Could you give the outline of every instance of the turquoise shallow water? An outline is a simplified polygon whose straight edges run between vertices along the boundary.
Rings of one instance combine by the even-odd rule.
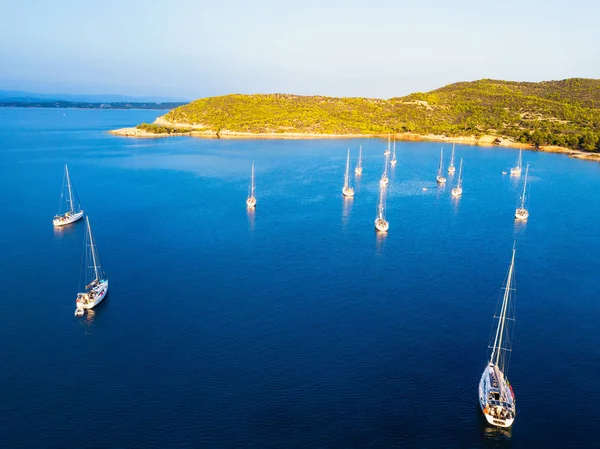
[[[391,170],[387,213],[391,228],[386,238],[377,238],[373,227],[385,142],[374,140],[241,141],[180,138],[140,140],[112,137],[103,131],[155,119],[156,111],[105,111],[0,109],[0,206],[5,218],[0,226],[0,280],[4,289],[0,305],[0,335],[5,363],[0,367],[2,435],[6,447],[250,446],[261,447],[469,447],[505,445],[519,447],[590,447],[596,445],[596,406],[600,397],[595,380],[600,358],[599,270],[600,164],[527,151],[523,160],[531,165],[530,220],[519,226],[512,220],[520,184],[501,174],[516,162],[516,150],[456,146],[457,157],[464,157],[464,195],[457,202],[450,199],[450,189],[434,185],[440,143],[398,143],[398,166]],[[477,384],[485,364],[492,317],[515,239],[517,291],[515,341],[509,375],[517,397],[518,416],[510,435],[487,429],[477,403]],[[73,317],[84,231],[83,222],[55,232],[50,222],[57,209],[65,162],[90,220],[110,282],[110,294],[90,318]],[[364,174],[355,184],[356,197],[348,202],[341,197],[346,148],[356,156],[359,143],[364,147]],[[245,205],[251,161],[256,162],[258,207],[248,215]]]

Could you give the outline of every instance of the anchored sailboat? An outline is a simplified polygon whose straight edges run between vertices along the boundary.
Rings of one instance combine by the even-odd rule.
[[[377,216],[375,220],[375,227],[377,231],[383,232],[387,232],[389,227],[389,223],[385,218],[386,192],[386,186],[382,184],[380,186],[379,199],[377,209]]]
[[[359,148],[359,153],[357,165],[355,168],[355,174],[357,175],[361,175],[363,170],[362,167],[362,144]]]
[[[446,177],[443,176],[443,147],[441,150],[440,158],[440,162],[437,175],[436,178],[437,183],[442,184],[446,183]]]
[[[396,142],[394,139],[393,145],[393,149],[392,158],[390,162],[391,166],[395,166],[397,164],[396,151]]]
[[[522,149],[520,149],[519,154],[517,161],[517,165],[514,167],[510,169],[510,174],[514,176],[520,176],[520,175],[522,171]]]
[[[498,323],[493,340],[491,356],[483,372],[479,385],[479,400],[481,408],[488,423],[501,427],[509,427],[513,424],[516,414],[516,404],[514,392],[506,376],[512,341],[512,333],[514,321],[514,273],[515,251],[514,246],[510,265],[498,316]]]
[[[391,154],[390,147],[390,134],[388,134],[388,144],[387,148],[384,152],[384,155],[389,156]]]
[[[384,153],[385,157],[384,166],[384,170],[382,176],[380,180],[380,185],[383,186],[387,186],[388,182],[389,182],[388,175],[389,155],[389,153]]]
[[[343,195],[348,197],[352,197],[354,194],[354,190],[349,184],[349,178],[350,156],[350,150],[348,149],[347,157],[345,174],[344,181],[344,185],[342,191]]]
[[[448,168],[448,173],[450,174],[454,174],[455,172],[454,160],[455,148],[455,144],[453,143],[452,151],[451,155],[451,159],[450,164]]]
[[[459,173],[456,187],[452,188],[451,195],[454,197],[458,197],[462,195],[462,163],[463,161],[461,157],[459,169]]]
[[[84,213],[82,209],[77,195],[71,183],[67,165],[65,165],[65,170],[58,214],[53,219],[53,226],[63,226],[77,221],[83,217]],[[66,212],[62,212],[63,208],[63,204],[66,204]]]
[[[523,191],[521,197],[521,202],[520,207],[517,208],[515,214],[515,219],[520,220],[527,220],[529,213],[525,206],[526,196],[526,191],[528,175],[528,166],[527,164],[523,187]]]
[[[254,166],[254,161],[252,164],[251,176],[251,180],[249,188],[249,193],[246,202],[248,208],[254,208],[256,205],[257,201],[255,195]]]
[[[94,239],[92,233],[88,217],[86,217],[86,222],[87,230],[85,240],[84,256],[83,260],[85,273],[85,291],[77,294],[75,315],[80,316],[84,314],[85,309],[91,309],[103,300],[107,293],[108,289],[108,281],[107,276],[102,267]]]

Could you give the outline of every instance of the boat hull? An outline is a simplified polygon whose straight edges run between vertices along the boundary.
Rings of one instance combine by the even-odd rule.
[[[344,196],[348,197],[352,197],[354,196],[354,192],[353,188],[347,187],[349,188],[343,188],[342,192]]]
[[[380,181],[380,185],[384,186],[388,185],[389,181],[390,180],[386,177],[382,177]]]
[[[54,217],[53,221],[53,225],[56,227],[64,226],[75,222],[79,220],[83,217],[84,213],[84,211],[82,210],[78,212],[73,214],[66,214],[59,216]]]
[[[513,176],[520,176],[522,170],[519,168],[511,168],[510,171],[510,175]]]
[[[362,167],[356,167],[355,170],[355,174],[357,175],[361,175],[362,173]]]
[[[92,309],[97,305],[106,297],[108,290],[108,280],[105,280],[92,290],[96,293],[94,295],[93,300],[89,301],[83,301],[78,298],[76,301],[77,308],[86,309]]]
[[[527,220],[529,214],[527,210],[523,208],[518,208],[515,213],[515,219],[523,221],[523,220]]]
[[[257,202],[255,197],[249,197],[248,199],[247,197],[246,203],[247,207],[252,208],[254,208],[255,207]]]
[[[483,414],[489,424],[498,427],[506,428],[511,427],[514,422],[516,412],[514,404],[514,396],[511,389],[512,403],[510,408],[504,408],[506,415],[505,417],[494,416],[494,410],[496,407],[487,403],[486,399],[487,391],[490,389],[487,380],[489,378],[490,368],[487,366],[482,375],[479,385],[478,394],[479,392],[479,403]]]
[[[390,163],[391,166],[396,166],[397,162],[396,160],[392,160]]]
[[[437,176],[436,178],[436,182],[440,184],[445,184],[446,182],[447,181],[445,177],[441,176]]]
[[[453,188],[451,192],[452,197],[458,197],[462,195],[462,188]]]
[[[375,227],[377,231],[383,232],[387,232],[389,228],[389,224],[386,220],[379,218],[378,217],[375,221]]]
[[[448,173],[450,174],[454,174],[455,172],[455,168],[454,166],[450,166],[448,169]]]

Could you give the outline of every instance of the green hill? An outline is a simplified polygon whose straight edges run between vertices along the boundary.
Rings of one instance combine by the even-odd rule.
[[[600,80],[575,78],[565,80],[534,83],[487,80],[455,83],[426,93],[417,93],[387,100],[363,98],[341,98],[277,94],[259,95],[231,95],[199,99],[171,111],[163,117],[181,131],[189,126],[215,132],[226,130],[237,132],[268,133],[376,134],[412,132],[419,134],[434,134],[450,136],[472,136],[493,135],[535,145],[554,145],[589,151],[600,151]],[[160,126],[142,124],[142,129],[160,132]]]

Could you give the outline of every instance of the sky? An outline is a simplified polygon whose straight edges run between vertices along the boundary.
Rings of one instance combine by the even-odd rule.
[[[46,93],[111,94],[169,97],[187,99],[234,93],[281,93],[389,98],[417,91],[427,91],[455,82],[488,78],[527,81],[538,81],[573,77],[600,78],[600,1],[508,0],[499,1],[389,0],[304,0],[300,1],[270,0],[235,1],[177,0],[160,1],[116,0],[89,1],[73,0],[0,0],[0,89]]]

